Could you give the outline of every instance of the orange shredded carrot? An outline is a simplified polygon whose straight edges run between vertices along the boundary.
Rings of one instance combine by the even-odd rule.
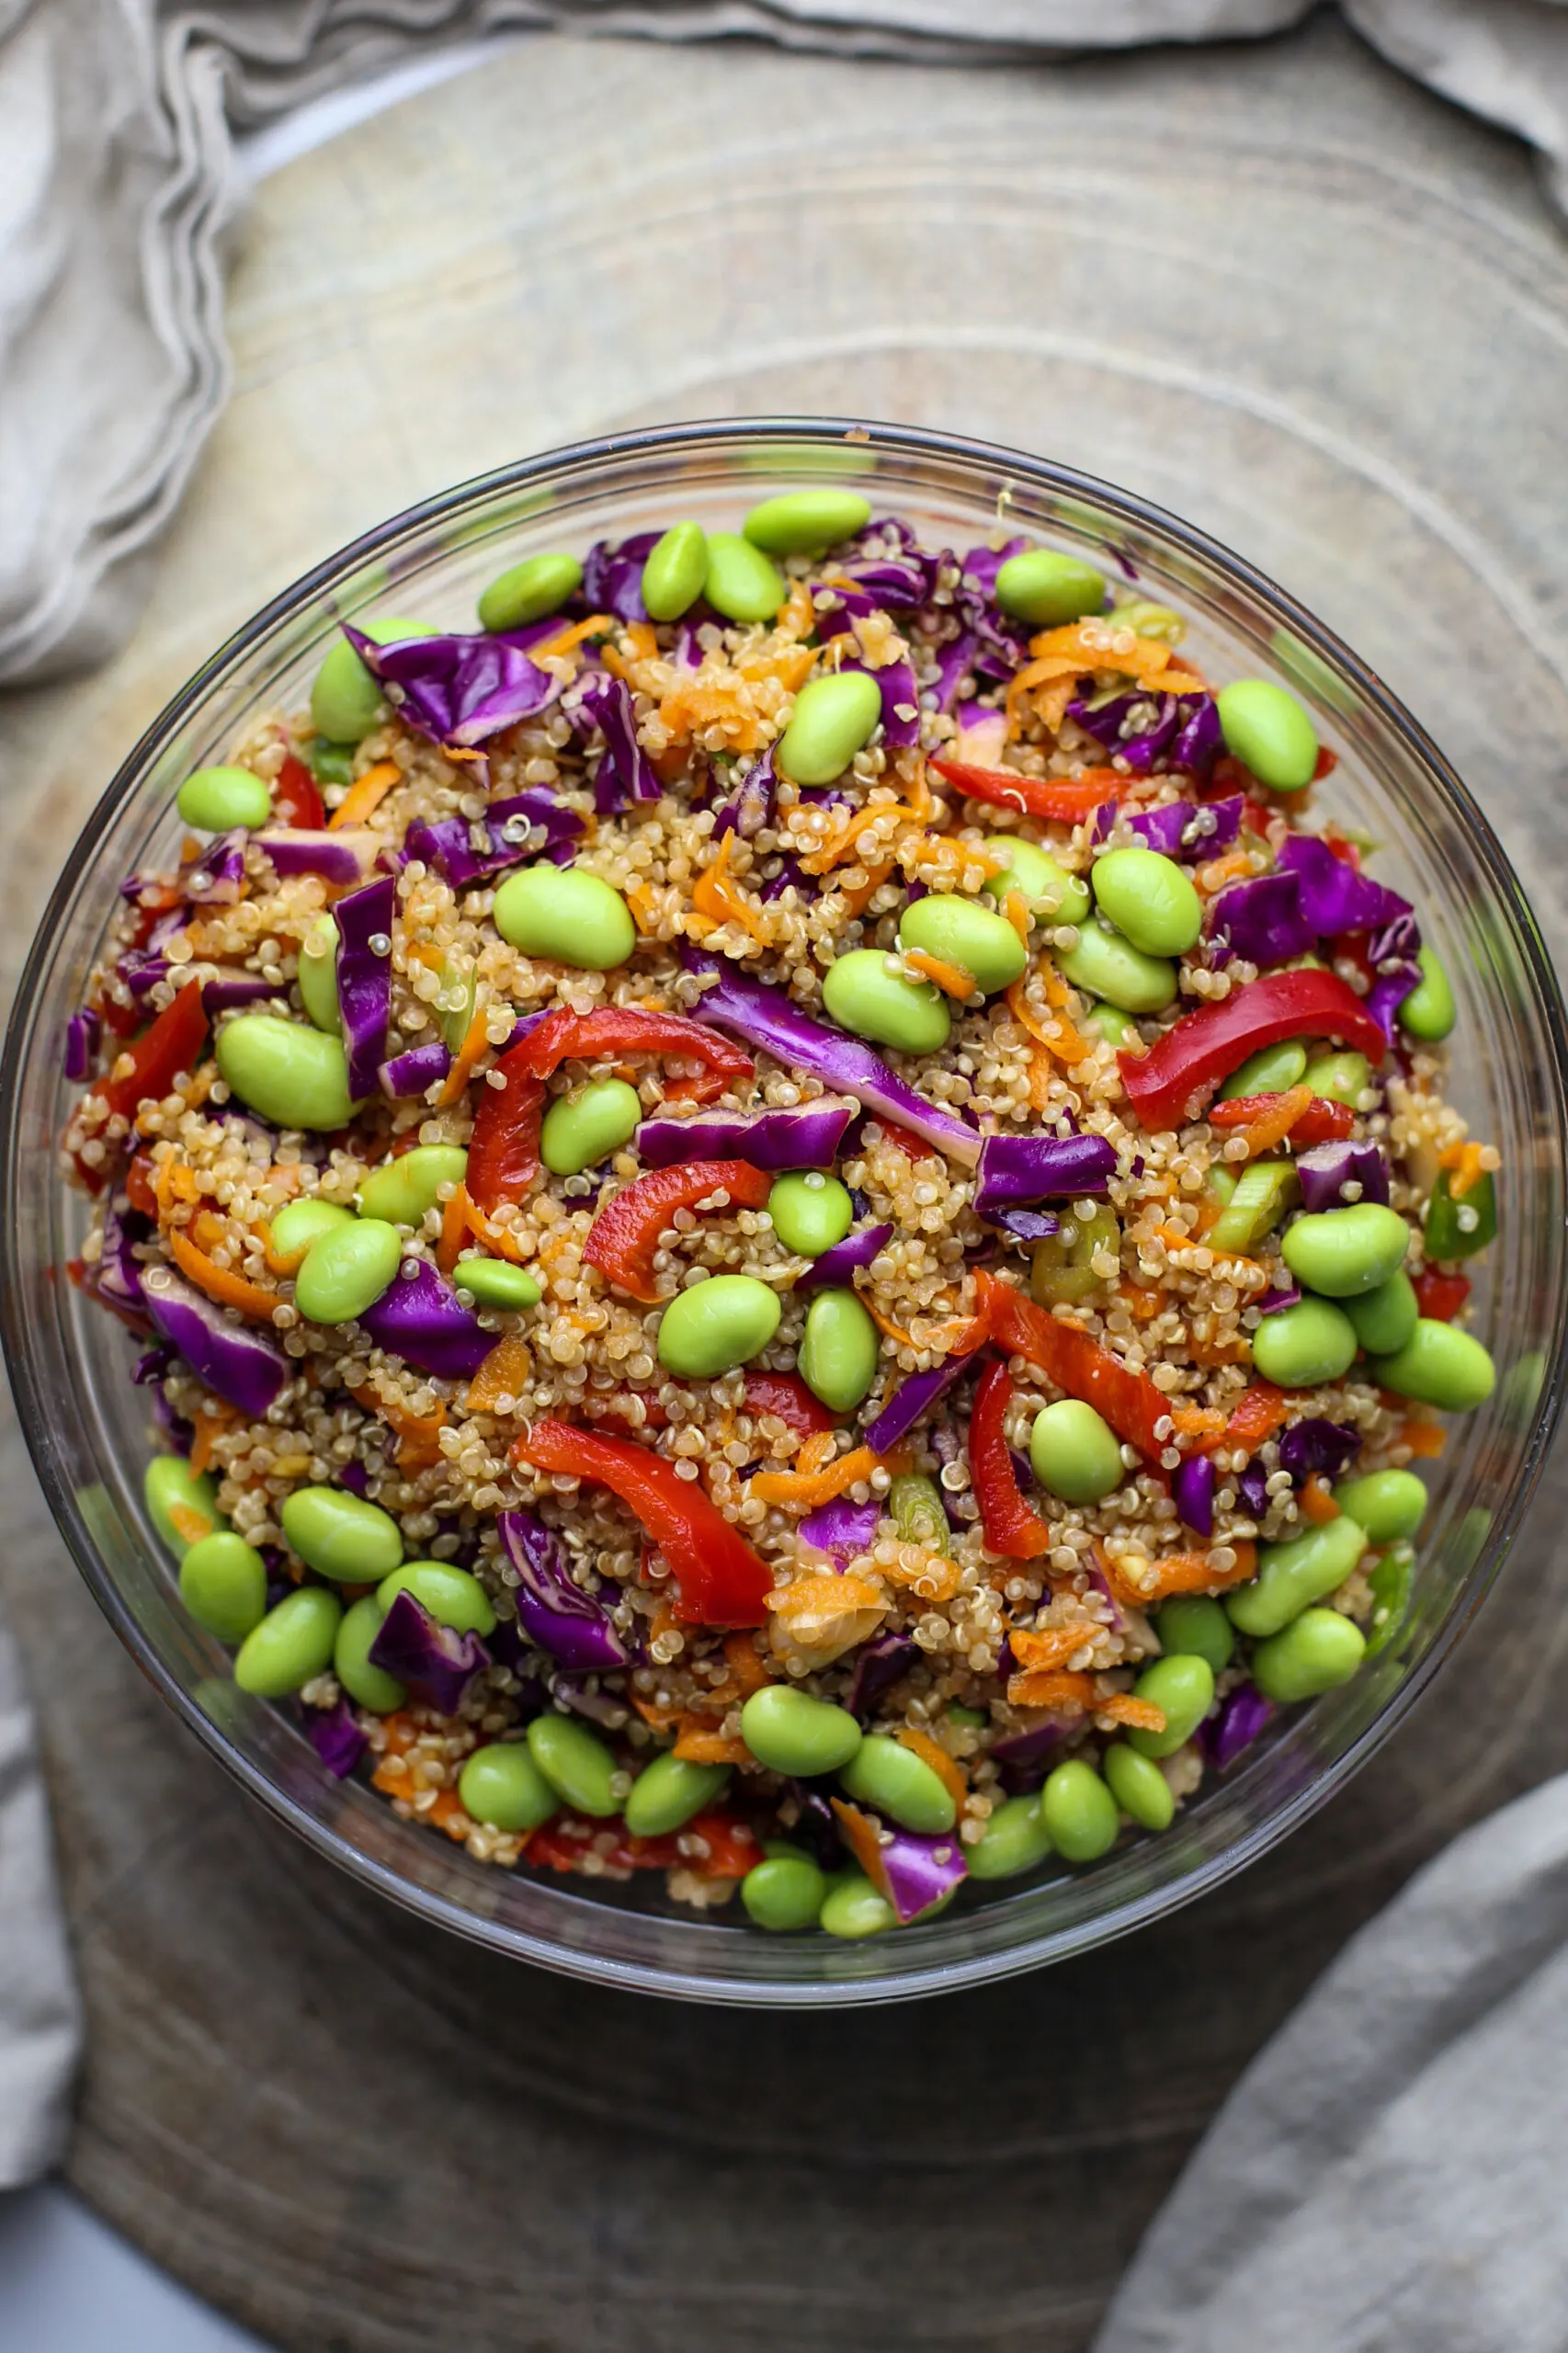
[[[1009,890],[1004,895],[1002,911],[1006,920],[1011,924],[1020,941],[1028,949],[1030,925],[1028,904],[1023,893],[1016,890]]]
[[[685,1711],[677,1706],[668,1704],[663,1705],[634,1693],[630,1694],[632,1704],[646,1722],[654,1730],[663,1732],[674,1729],[681,1722]]]
[[[892,872],[892,861],[889,860],[867,870],[867,881],[852,889],[841,883],[837,886],[848,914],[853,917],[863,914],[871,898]]]
[[[771,1679],[749,1631],[736,1631],[726,1635],[722,1645],[729,1671],[729,1683],[720,1689],[728,1690],[732,1685],[736,1694],[744,1698],[766,1686]]]
[[[903,954],[905,964],[946,994],[961,1001],[968,999],[975,994],[976,986],[974,977],[962,968],[926,951],[905,949]]]
[[[797,1472],[803,1475],[811,1475],[820,1470],[833,1456],[835,1440],[833,1430],[816,1431],[807,1438],[799,1449],[796,1461]]]
[[[624,635],[631,644],[634,661],[644,661],[656,659],[659,652],[655,631],[652,624],[644,621],[632,621],[626,625]]]
[[[1447,1148],[1437,1155],[1437,1166],[1449,1172],[1449,1197],[1458,1201],[1479,1183],[1485,1173],[1483,1164],[1483,1147],[1475,1142],[1467,1142]]]
[[[436,1252],[437,1264],[441,1272],[449,1275],[455,1267],[468,1233],[467,1217],[469,1197],[463,1185],[459,1182],[443,1210],[442,1223]]]
[[[904,865],[926,863],[949,863],[978,868],[985,879],[994,879],[1006,870],[1005,865],[977,844],[945,835],[927,833],[904,840],[899,847]]]
[[[213,1522],[197,1507],[189,1505],[176,1503],[168,1506],[168,1518],[176,1531],[188,1545],[199,1540],[212,1531]]]
[[[623,893],[631,909],[638,931],[645,936],[650,932],[656,919],[656,913],[651,889],[645,883],[636,883],[626,887]]]
[[[1411,1417],[1403,1424],[1397,1435],[1398,1441],[1408,1449],[1416,1459],[1435,1459],[1442,1453],[1446,1445],[1447,1433],[1438,1424]]]
[[[1256,1573],[1256,1545],[1239,1539],[1233,1546],[1237,1560],[1231,1569],[1216,1569],[1208,1552],[1172,1553],[1153,1563],[1147,1580],[1135,1581],[1114,1562],[1108,1559],[1102,1563],[1105,1575],[1119,1601],[1140,1609],[1176,1594],[1217,1591],[1250,1580]]]
[[[279,1301],[276,1293],[217,1266],[177,1228],[168,1228],[165,1237],[171,1256],[181,1271],[210,1298],[222,1304],[233,1307],[252,1319],[270,1324]]]
[[[488,1046],[486,1010],[483,1007],[475,1010],[442,1087],[437,1102],[439,1107],[447,1108],[460,1100],[465,1090],[475,1066]]]
[[[804,581],[796,580],[791,586],[788,602],[775,620],[774,628],[776,633],[786,636],[803,637],[812,633],[816,624],[816,615],[811,593]]]
[[[1232,1411],[1221,1436],[1230,1447],[1256,1449],[1288,1419],[1290,1407],[1285,1393],[1269,1382],[1256,1382],[1248,1388]]]
[[[528,658],[538,665],[548,660],[569,655],[590,636],[611,636],[618,625],[614,617],[601,613],[591,615],[585,620],[558,632],[555,636],[528,649]]]
[[[464,1843],[475,1824],[462,1805],[457,1791],[451,1788],[438,1791],[433,1805],[419,1817],[440,1829],[456,1843]]]
[[[886,1886],[880,1845],[872,1820],[856,1806],[835,1797],[831,1802],[846,1842],[853,1855],[873,1884],[881,1888]]]
[[[1013,1629],[1008,1637],[1012,1651],[1022,1669],[1048,1669],[1064,1666],[1074,1652],[1084,1647],[1094,1636],[1096,1629],[1088,1622],[1038,1631]]]
[[[694,912],[719,926],[733,921],[762,947],[770,944],[770,935],[764,920],[755,913],[728,871],[732,835],[725,834],[716,860],[699,876],[690,893]]]
[[[1176,1438],[1216,1439],[1225,1431],[1227,1416],[1214,1408],[1190,1408],[1173,1409],[1172,1417],[1174,1433]]]
[[[1187,1233],[1183,1229],[1160,1222],[1153,1227],[1154,1234],[1170,1248],[1211,1247],[1206,1244],[1199,1244],[1198,1235]],[[1226,1267],[1253,1268],[1258,1262],[1244,1254],[1210,1249],[1215,1272]]]
[[[1079,1033],[1062,1010],[1053,1008],[1050,1026],[1043,1025],[1028,1005],[1025,993],[1025,980],[1022,976],[1005,991],[1007,1006],[1023,1029],[1058,1061],[1071,1067],[1093,1051],[1090,1042]],[[1047,960],[1041,960],[1042,977],[1051,970]],[[1051,982],[1046,982],[1049,1002]]]
[[[1097,1701],[1096,1712],[1130,1727],[1159,1733],[1166,1729],[1165,1712],[1153,1702],[1140,1699],[1131,1693],[1115,1693]]]
[[[1314,1472],[1304,1483],[1300,1500],[1302,1517],[1313,1525],[1324,1524],[1341,1516],[1340,1509],[1321,1475]]]
[[[925,1731],[906,1724],[897,1728],[894,1735],[898,1742],[926,1764],[937,1776],[961,1813],[968,1795],[967,1778],[959,1764]]]
[[[1099,1705],[1099,1697],[1093,1676],[1086,1673],[1064,1669],[1029,1668],[1010,1677],[1006,1696],[1011,1705],[1029,1708],[1091,1710]]]
[[[1165,1302],[1165,1294],[1157,1290],[1147,1289],[1123,1280],[1119,1296],[1136,1320],[1148,1321],[1163,1312]]]
[[[1172,669],[1175,649],[1164,641],[1140,637],[1126,630],[1108,631],[1104,620],[1086,620],[1041,631],[1028,642],[1035,666],[1042,662],[1052,665],[1056,672],[1074,678],[1082,674],[1111,672],[1147,684],[1158,679],[1162,690],[1176,694],[1203,690],[1204,680],[1183,666]],[[1114,647],[1106,643],[1108,634],[1114,637]]]
[[[1207,862],[1198,868],[1194,878],[1199,891],[1205,895],[1214,895],[1229,882],[1251,875],[1251,857],[1245,850],[1235,850],[1223,857]]]
[[[411,1474],[433,1466],[442,1459],[437,1435],[448,1420],[445,1405],[438,1404],[430,1415],[418,1415],[397,1401],[383,1398],[367,1382],[348,1391],[364,1411],[377,1414],[399,1438],[398,1467]]]
[[[361,824],[368,820],[389,792],[403,780],[403,773],[395,762],[382,761],[374,765],[351,785],[345,798],[328,819],[328,830]]]
[[[757,1473],[749,1483],[749,1493],[764,1503],[793,1504],[807,1510],[833,1499],[858,1482],[868,1478],[882,1461],[868,1447],[860,1446],[822,1469],[802,1472],[797,1471]]]
[[[1270,1150],[1287,1136],[1314,1098],[1312,1087],[1301,1086],[1287,1090],[1280,1094],[1271,1110],[1249,1125],[1237,1131],[1246,1146],[1249,1159]]]
[[[465,1197],[464,1217],[469,1232],[494,1254],[517,1265],[527,1265],[528,1261],[520,1244],[505,1229],[493,1223],[472,1199]]]
[[[687,1713],[681,1720],[679,1731],[672,1752],[677,1759],[697,1764],[742,1766],[756,1762],[743,1740],[727,1736],[699,1717]]]
[[[234,1410],[225,1405],[215,1413],[209,1408],[200,1414],[195,1424],[195,1434],[189,1457],[189,1466],[193,1474],[199,1475],[209,1468],[213,1459],[214,1441],[237,1423],[240,1417]]]
[[[472,1412],[491,1410],[501,1396],[517,1397],[532,1376],[532,1354],[520,1333],[513,1332],[504,1336],[487,1354],[470,1384],[465,1398],[465,1408]]]

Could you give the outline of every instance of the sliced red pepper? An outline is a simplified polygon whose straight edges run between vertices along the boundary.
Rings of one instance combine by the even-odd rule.
[[[1124,797],[1136,780],[1112,768],[1096,769],[1074,779],[1028,778],[1012,770],[994,770],[947,758],[934,758],[929,764],[938,775],[971,798],[1049,821],[1074,824],[1085,821],[1104,802]]]
[[[677,1862],[704,1879],[743,1879],[764,1857],[751,1827],[739,1817],[726,1812],[714,1811],[696,1815],[676,1836],[677,1846],[695,1834],[706,1843],[709,1850],[705,1858],[678,1852]]]
[[[1171,1416],[1170,1402],[1147,1376],[1132,1370],[1077,1326],[1055,1317],[1011,1284],[982,1268],[976,1276],[979,1308],[990,1337],[1007,1350],[1040,1367],[1055,1386],[1094,1406],[1115,1432],[1157,1465],[1166,1439],[1155,1436],[1156,1426]]]
[[[886,1138],[912,1162],[937,1157],[936,1148],[926,1140],[906,1128],[892,1122],[878,1113],[879,1123]]]
[[[1048,1526],[1024,1501],[1005,1434],[1005,1415],[1012,1395],[1012,1382],[1005,1364],[993,1361],[980,1378],[971,1410],[968,1448],[971,1483],[980,1508],[983,1539],[988,1549],[1007,1558],[1034,1559],[1049,1550],[1052,1540]]]
[[[1293,1145],[1310,1145],[1347,1139],[1353,1132],[1354,1114],[1348,1106],[1331,1099],[1312,1097],[1287,1131]],[[1246,1127],[1267,1118],[1276,1109],[1281,1098],[1278,1092],[1229,1099],[1213,1105],[1207,1115],[1211,1125],[1221,1129]]]
[[[134,1210],[155,1220],[159,1217],[159,1202],[155,1189],[154,1165],[148,1152],[139,1152],[131,1160],[125,1176],[125,1188],[130,1206]]]
[[[200,983],[192,979],[127,1051],[133,1067],[123,1075],[108,1078],[93,1090],[112,1113],[131,1118],[142,1099],[160,1100],[171,1091],[176,1075],[195,1074],[209,1030]]]
[[[524,1857],[530,1865],[550,1867],[560,1872],[581,1871],[585,1859],[592,1852],[611,1868],[634,1870],[669,1868],[680,1859],[675,1835],[648,1837],[630,1834],[619,1821],[576,1828],[551,1819],[532,1832],[525,1843]],[[605,1852],[602,1844],[607,1830],[613,1836],[614,1844]]]
[[[315,778],[305,764],[291,753],[285,759],[273,783],[273,808],[276,821],[291,827],[321,831],[326,824],[326,811]]]
[[[1118,1058],[1128,1098],[1142,1124],[1152,1131],[1173,1128],[1197,1115],[1200,1097],[1258,1051],[1293,1038],[1329,1036],[1365,1054],[1375,1066],[1387,1052],[1387,1042],[1377,1022],[1344,981],[1328,971],[1309,968],[1263,976],[1182,1017],[1143,1054],[1121,1053]]]
[[[1413,1279],[1413,1284],[1421,1317],[1450,1323],[1469,1299],[1471,1290],[1471,1280],[1465,1276],[1443,1273],[1429,1267]]]
[[[773,1179],[749,1163],[736,1160],[697,1162],[651,1172],[622,1189],[595,1218],[583,1251],[583,1260],[636,1299],[652,1304],[660,1298],[652,1264],[659,1236],[679,1209],[692,1209],[721,1188],[728,1192],[732,1204],[756,1209],[766,1206]]]
[[[781,1421],[794,1433],[805,1438],[835,1428],[837,1417],[812,1394],[798,1373],[755,1371],[746,1373],[744,1387],[746,1409],[756,1415],[767,1414]]]
[[[552,1473],[574,1476],[609,1488],[631,1509],[668,1562],[677,1592],[675,1614],[684,1622],[726,1627],[756,1627],[766,1622],[765,1602],[774,1585],[770,1570],[736,1528],[716,1508],[697,1480],[681,1480],[671,1461],[633,1442],[547,1418],[532,1425],[514,1445],[511,1458]]]

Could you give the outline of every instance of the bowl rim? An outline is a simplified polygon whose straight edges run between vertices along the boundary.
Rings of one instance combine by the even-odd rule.
[[[1029,1937],[1008,1949],[891,1969],[874,1976],[735,1983],[597,1952],[492,1919],[411,1880],[339,1838],[233,1745],[163,1664],[104,1565],[51,1444],[29,1328],[12,1305],[23,1293],[17,1222],[6,1217],[0,1259],[0,1336],[28,1449],[54,1520],[96,1601],[153,1688],[236,1782],[311,1847],[406,1911],[505,1956],[627,1991],[733,2006],[810,2008],[912,1999],[1002,1979],[1130,1935],[1221,1886],[1296,1830],[1377,1752],[1424,1694],[1491,1592],[1536,1489],[1562,1409],[1568,1365],[1568,1281],[1558,1286],[1554,1341],[1512,1494],[1426,1650],[1351,1743],[1221,1851],[1204,1858],[1181,1880],[1132,1893],[1113,1913]],[[958,460],[1016,477],[1052,497],[1086,497],[1126,524],[1153,528],[1219,581],[1246,592],[1352,684],[1381,724],[1402,737],[1469,832],[1520,952],[1551,1045],[1558,1152],[1568,1159],[1568,1019],[1554,968],[1521,882],[1470,790],[1406,707],[1334,631],[1248,560],[1156,503],[1079,470],[1003,445],[926,427],[850,417],[764,415],[656,426],[573,441],[470,478],[398,511],[302,573],[229,636],[158,712],[122,760],[72,845],[29,947],[8,1019],[0,1073],[0,1163],[10,1199],[17,1187],[22,1086],[57,931],[122,801],[222,676],[274,627],[342,585],[394,542],[475,502],[549,482],[561,484],[614,460],[702,449],[717,458],[761,441],[894,453],[919,464]],[[568,1908],[592,1900],[551,1888]]]

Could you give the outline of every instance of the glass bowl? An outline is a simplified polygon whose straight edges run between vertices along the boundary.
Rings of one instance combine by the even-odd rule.
[[[616,436],[518,463],[408,511],[330,559],[263,610],[190,681],[132,751],[84,831],[40,926],[10,1026],[2,1079],[6,1171],[3,1330],[23,1427],[55,1517],[103,1611],[149,1677],[213,1756],[281,1820],[361,1881],[432,1920],[510,1955],[626,1988],[715,2001],[799,2006],[849,2004],[943,1991],[1042,1964],[1135,1928],[1201,1893],[1264,1853],[1346,1782],[1426,1688],[1494,1583],[1529,1498],[1560,1405],[1564,1361],[1564,1022],[1559,992],[1523,892],[1475,802],[1415,721],[1332,633],[1225,548],[1129,494],[1043,460],[940,434],[829,420],[748,420]],[[468,629],[481,586],[530,551],[664,526],[679,515],[729,529],[760,495],[830,479],[911,518],[926,538],[962,548],[1003,525],[1083,552],[1191,617],[1193,657],[1211,676],[1278,676],[1303,698],[1341,761],[1321,801],[1386,844],[1377,872],[1409,895],[1452,975],[1459,1008],[1449,1091],[1477,1133],[1502,1147],[1501,1229],[1479,1279],[1476,1329],[1496,1353],[1502,1376],[1490,1404],[1450,1427],[1403,1632],[1348,1685],[1286,1720],[1158,1837],[1137,1837],[1088,1870],[965,1891],[933,1922],[861,1944],[760,1933],[683,1911],[643,1883],[605,1888],[483,1867],[436,1832],[404,1823],[368,1787],[329,1779],[290,1714],[238,1691],[221,1648],[187,1618],[140,1495],[150,1441],[142,1393],[129,1383],[130,1336],[58,1274],[80,1245],[85,1206],[60,1180],[55,1146],[70,1097],[61,1074],[62,1042],[126,874],[170,857],[180,832],[174,797],[186,774],[217,758],[257,706],[298,707],[341,619],[381,607]]]

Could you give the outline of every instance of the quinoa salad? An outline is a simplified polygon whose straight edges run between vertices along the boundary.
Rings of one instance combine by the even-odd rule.
[[[955,553],[832,487],[767,498],[728,532],[691,523],[521,562],[485,589],[472,632],[391,615],[343,627],[301,710],[264,712],[179,790],[179,863],[131,877],[64,1054],[76,1099],[62,1163],[94,1211],[73,1279],[129,1327],[157,1438],[144,1494],[191,1619],[232,1653],[235,1683],[298,1718],[328,1774],[366,1779],[403,1818],[501,1870],[613,1882],[657,1871],[670,1900],[760,1930],[862,1938],[930,1917],[974,1881],[1056,1877],[1163,1831],[1280,1717],[1348,1680],[1401,1630],[1443,1418],[1485,1402],[1494,1368],[1466,1325],[1470,1261],[1494,1234],[1496,1154],[1443,1098],[1453,995],[1410,904],[1374,876],[1374,845],[1313,805],[1335,760],[1294,697],[1267,679],[1214,684],[1183,652],[1184,619],[1071,554],[1007,535]]]

